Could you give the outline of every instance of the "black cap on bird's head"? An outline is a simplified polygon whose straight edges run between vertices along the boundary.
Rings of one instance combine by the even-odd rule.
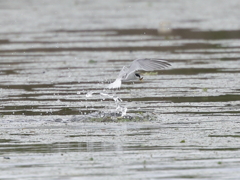
[[[135,72],[136,77],[138,77],[141,82],[143,79],[142,75],[141,77],[140,74],[136,73]]]

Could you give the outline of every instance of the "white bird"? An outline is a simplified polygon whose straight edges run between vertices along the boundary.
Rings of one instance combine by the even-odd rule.
[[[126,66],[123,67],[118,76],[116,80],[112,83],[107,86],[107,88],[111,89],[116,88],[120,88],[121,86],[122,81],[131,81],[139,79],[140,81],[144,78],[139,74],[135,72],[140,70],[147,71],[153,71],[162,69],[171,65],[165,60],[154,58],[145,58],[143,59],[136,59],[132,62],[130,66],[126,67]]]

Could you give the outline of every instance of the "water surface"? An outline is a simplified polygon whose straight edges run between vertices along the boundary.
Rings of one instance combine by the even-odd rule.
[[[9,19],[1,18],[0,43],[0,113],[1,117],[0,150],[0,179],[190,179],[238,179],[240,161],[239,120],[240,94],[239,81],[240,77],[239,48],[240,27],[238,21],[239,1],[224,2],[212,0],[206,4],[201,1],[158,2],[130,1],[111,3],[107,1],[99,3],[80,1],[50,1],[33,2],[23,1],[1,2],[0,14]],[[144,77],[144,82],[124,83],[120,89],[112,91],[103,89],[115,79],[123,66],[129,64],[134,58],[166,58],[172,66],[163,70],[151,73],[141,72]],[[127,108],[126,116],[121,117],[122,110],[116,107]],[[100,96],[103,92],[109,96]],[[117,97],[115,101],[110,96]]]

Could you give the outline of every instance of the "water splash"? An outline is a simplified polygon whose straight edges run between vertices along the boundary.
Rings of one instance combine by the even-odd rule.
[[[88,92],[87,92],[86,96],[87,98],[92,97],[92,96],[94,92],[90,91]]]
[[[127,107],[126,107],[119,105],[118,105],[116,109],[117,112],[120,112],[121,116],[122,117],[126,116],[127,112]]]
[[[105,107],[104,113],[111,114],[117,114],[122,117],[127,115],[127,107],[126,107],[121,104],[124,101],[119,97],[118,97],[116,93],[112,91],[110,92],[108,92],[104,89],[103,91],[98,93],[99,92],[95,92],[91,91],[87,92],[85,96],[88,98],[94,97],[93,96],[93,94],[99,95],[102,100],[111,99],[113,99],[115,103],[115,105],[113,106],[113,105],[109,107]],[[109,110],[111,109],[113,108],[113,110]],[[114,107],[115,106],[115,109]]]

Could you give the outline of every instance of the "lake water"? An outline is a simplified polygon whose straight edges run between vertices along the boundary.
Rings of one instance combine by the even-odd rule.
[[[183,0],[177,1],[80,1],[76,0],[34,1],[0,1],[0,73],[0,150],[0,179],[136,179],[240,179],[240,132],[239,128],[240,100],[240,22],[240,2],[236,0],[224,1],[215,0],[205,1],[198,0],[194,1]],[[140,72],[144,78],[142,82],[124,83],[120,89],[110,90],[104,88],[115,79],[122,67],[128,65],[136,58],[159,58],[168,60],[172,66],[160,71],[148,72]]]

